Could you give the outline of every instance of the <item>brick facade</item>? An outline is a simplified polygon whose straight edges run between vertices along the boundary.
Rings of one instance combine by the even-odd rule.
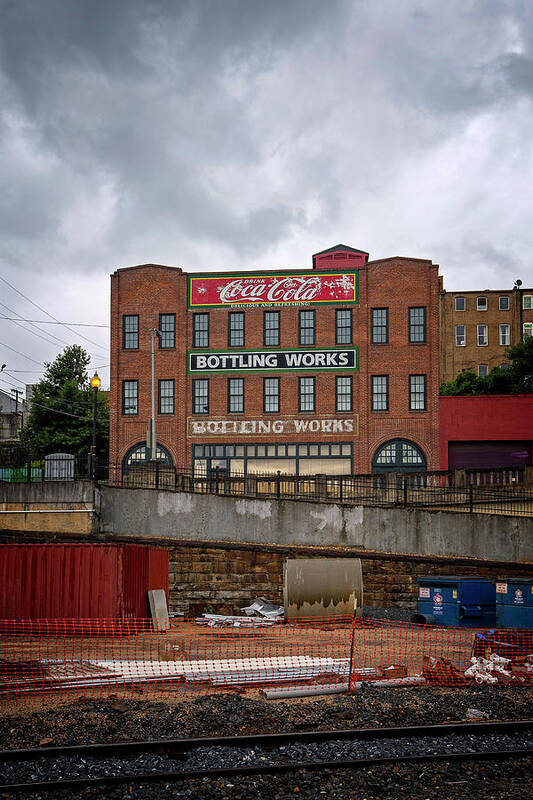
[[[120,467],[131,448],[144,443],[151,413],[151,328],[159,326],[160,314],[175,314],[175,348],[155,350],[156,380],[174,380],[174,413],[157,415],[157,440],[167,451],[175,465],[190,468],[195,455],[198,468],[207,469],[216,466],[237,472],[244,469],[259,471],[342,472],[371,473],[373,458],[380,447],[391,440],[405,439],[423,454],[428,469],[439,468],[438,398],[439,380],[439,294],[441,287],[437,266],[427,260],[396,257],[368,262],[367,254],[341,245],[313,256],[313,270],[272,270],[226,273],[201,273],[201,278],[227,281],[229,275],[244,279],[284,276],[322,276],[331,283],[357,274],[358,296],[355,300],[323,303],[306,300],[286,304],[274,301],[259,306],[230,303],[192,308],[188,304],[188,277],[198,279],[199,272],[188,275],[179,268],[149,264],[117,270],[111,278],[111,419],[110,462]],[[352,316],[352,337],[345,350],[358,350],[358,365],[348,371],[341,369],[230,371],[212,374],[198,373],[198,379],[209,379],[209,408],[206,414],[193,414],[193,381],[196,376],[187,373],[188,352],[194,355],[259,353],[294,350],[315,354],[342,349],[336,342],[335,311],[350,308]],[[388,335],[385,343],[371,343],[371,309],[388,309]],[[315,310],[315,337],[313,345],[299,345],[299,311]],[[264,312],[280,311],[280,345],[264,346]],[[372,410],[372,376],[388,376],[388,410]],[[228,410],[228,382],[229,378],[244,378],[244,412],[236,413]],[[209,313],[209,345],[205,347],[193,347],[193,313]],[[301,377],[315,377],[315,411],[299,411],[299,381]],[[229,314],[243,311],[245,324],[244,346],[228,347]],[[409,308],[425,309],[425,342],[409,342]],[[352,411],[336,410],[336,377],[352,377]],[[123,348],[123,315],[139,316],[138,349]],[[264,378],[279,378],[279,412],[264,412]],[[410,410],[410,376],[425,376],[425,409]],[[138,413],[123,413],[123,381],[138,381]]]
[[[452,381],[459,373],[471,368],[478,374],[482,374],[506,362],[506,348],[519,342],[522,336],[533,335],[533,289],[487,290],[461,292],[442,292],[440,302],[441,360],[441,382]],[[483,338],[484,331],[477,328],[486,326],[486,345]]]

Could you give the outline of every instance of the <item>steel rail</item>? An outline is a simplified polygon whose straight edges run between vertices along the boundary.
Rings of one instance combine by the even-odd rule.
[[[77,755],[94,755],[98,754],[119,755],[126,753],[144,752],[169,753],[184,752],[198,747],[263,745],[273,747],[295,741],[302,742],[317,742],[334,739],[370,739],[399,738],[447,735],[456,733],[519,732],[533,728],[533,719],[526,720],[447,723],[431,725],[328,730],[324,731],[297,731],[269,734],[256,734],[240,736],[204,737],[134,741],[34,748],[14,750],[0,750],[0,761],[29,760],[35,758]]]
[[[227,768],[218,768],[176,771],[156,773],[139,773],[68,779],[16,784],[0,784],[0,791],[37,791],[67,788],[81,788],[91,786],[114,785],[127,783],[134,784],[161,782],[168,783],[176,781],[203,778],[214,778],[285,773],[303,770],[307,771],[369,768],[404,763],[429,763],[474,760],[491,760],[516,759],[533,756],[533,748],[511,750],[474,752],[472,751],[441,754],[427,754],[359,759],[304,762],[294,762],[278,764]]]
[[[517,733],[533,728],[533,719],[485,722],[456,722],[433,725],[405,725],[395,728],[342,728],[338,730],[316,731],[291,731],[287,733],[262,733],[249,736],[206,736],[177,739],[152,739],[145,741],[134,741],[48,747],[37,747],[21,750],[0,750],[0,761],[29,761],[36,758],[53,758],[58,756],[93,755],[122,755],[126,753],[183,753],[196,747],[246,747],[252,745],[263,745],[267,747],[274,747],[292,742],[319,742],[334,739],[402,739],[412,736],[416,737],[429,736],[445,736],[455,733],[485,733],[510,731]]]
[[[271,748],[290,742],[316,742],[341,739],[375,739],[438,736],[473,733],[485,735],[495,732],[511,731],[517,733],[533,728],[533,719],[501,722],[461,723],[393,728],[373,728],[267,734],[248,736],[205,737],[170,740],[133,741],[116,743],[0,751],[0,761],[30,761],[37,758],[80,755],[87,756],[102,754],[109,756],[122,756],[133,753],[182,754],[197,747],[223,746],[240,747],[261,744]],[[24,783],[0,784],[0,791],[30,791],[128,783],[167,782],[205,777],[210,778],[240,775],[269,774],[307,770],[360,768],[405,763],[474,760],[498,760],[533,756],[533,747],[513,749],[478,751],[463,751],[433,754],[411,754],[402,756],[292,762],[158,772],[82,777]]]

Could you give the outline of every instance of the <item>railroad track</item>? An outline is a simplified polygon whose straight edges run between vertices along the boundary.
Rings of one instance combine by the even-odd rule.
[[[323,731],[132,742],[0,751],[0,793],[19,791],[36,791],[127,783],[170,782],[195,778],[215,778],[244,775],[285,773],[300,770],[353,769],[400,763],[472,760],[499,760],[533,755],[533,720],[507,722],[464,723],[394,728]]]

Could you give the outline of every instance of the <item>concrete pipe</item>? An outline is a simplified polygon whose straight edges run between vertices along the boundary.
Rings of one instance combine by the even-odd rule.
[[[284,604],[286,619],[292,619],[316,617],[343,616],[361,615],[363,603],[363,584],[361,560],[357,558],[303,558],[301,559],[288,559],[284,565]]]

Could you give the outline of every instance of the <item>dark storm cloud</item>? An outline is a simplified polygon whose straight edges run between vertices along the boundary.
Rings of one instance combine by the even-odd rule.
[[[171,3],[19,2],[6,4],[0,51],[4,82],[11,100],[11,121],[26,150],[34,148],[48,163],[33,172],[18,164],[11,181],[14,191],[2,208],[4,225],[16,235],[34,237],[60,230],[62,212],[83,190],[78,183],[85,181],[88,193],[107,180],[116,196],[113,225],[107,233],[111,243],[122,241],[141,225],[170,225],[178,235],[199,236],[260,250],[273,238],[283,238],[287,227],[302,217],[298,205],[266,197],[255,208],[235,210],[210,185],[209,170],[221,163],[243,169],[260,161],[260,132],[251,128],[246,115],[251,96],[233,96],[230,83],[233,70],[237,81],[254,81],[296,40],[319,32],[324,22],[335,28],[335,12],[319,2],[266,3],[214,2]],[[240,194],[238,177],[233,192]]]
[[[509,87],[518,92],[522,92],[529,95],[533,95],[533,59],[519,54],[511,54],[503,59],[501,66],[507,80]]]
[[[107,184],[116,200],[105,236],[112,249],[144,226],[161,226],[169,235],[199,237],[231,247],[242,254],[260,254],[270,243],[285,240],[289,230],[306,220],[305,201],[310,192],[318,192],[323,222],[335,220],[342,202],[343,150],[349,149],[350,106],[360,106],[359,126],[368,115],[381,116],[368,95],[376,88],[387,126],[387,102],[421,117],[412,123],[406,115],[411,147],[433,141],[436,133],[427,118],[464,116],[495,101],[495,90],[484,79],[492,57],[490,37],[512,12],[512,3],[456,4],[457,19],[442,14],[433,4],[416,4],[405,12],[403,4],[298,1],[265,3],[236,0],[196,2],[24,2],[6,3],[0,50],[4,81],[11,100],[10,110],[25,146],[49,163],[13,175],[14,195],[4,202],[4,220],[15,236],[61,235],[61,217],[82,191],[97,193]],[[289,191],[278,191],[259,179],[256,169],[281,142],[290,151],[284,158]],[[354,132],[353,146],[362,138],[361,155],[368,148],[375,181],[381,181],[380,163],[392,162],[403,145],[401,131],[393,124],[385,158],[376,147],[377,162],[363,132]],[[340,141],[326,124],[331,114],[339,117]],[[220,186],[219,165],[224,165],[233,187]],[[322,135],[324,152],[311,140]],[[333,164],[324,153],[336,151]]]
[[[27,0],[0,0],[0,233],[0,271],[59,317],[106,322],[108,274],[118,266],[151,261],[180,265],[188,270],[233,267],[310,265],[311,253],[340,241],[369,251],[374,259],[394,254],[429,257],[440,264],[448,288],[511,285],[517,276],[528,282],[525,255],[533,249],[531,218],[533,47],[533,4],[514,0],[330,0]],[[49,361],[56,353],[35,341],[17,347],[18,330],[7,343]],[[13,295],[8,302],[20,309],[21,298]]]

